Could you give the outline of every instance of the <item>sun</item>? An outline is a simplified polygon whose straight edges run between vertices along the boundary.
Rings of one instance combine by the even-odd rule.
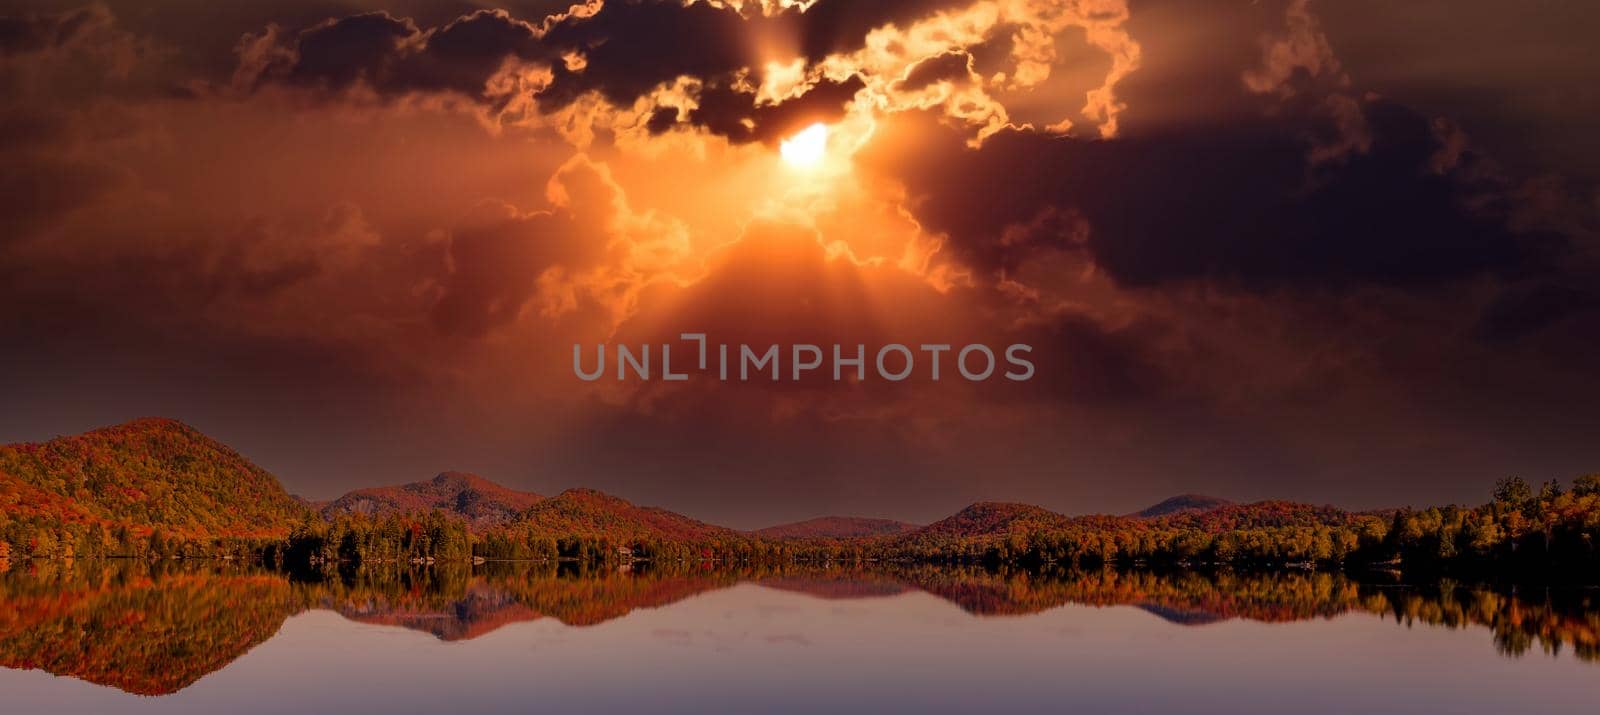
[[[780,153],[784,161],[790,165],[799,168],[813,168],[821,163],[825,155],[829,131],[826,125],[819,122],[809,126],[780,143]]]

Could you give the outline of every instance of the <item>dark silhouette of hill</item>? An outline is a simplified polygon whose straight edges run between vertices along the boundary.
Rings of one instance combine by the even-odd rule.
[[[1169,606],[1162,604],[1141,604],[1136,606],[1164,620],[1177,625],[1191,626],[1206,625],[1226,621],[1226,616],[1203,610]]]
[[[1171,497],[1130,515],[1139,518],[1154,518],[1183,513],[1192,513],[1208,511],[1220,507],[1233,505],[1232,501],[1210,496],[1190,493]]]
[[[828,516],[763,528],[752,532],[757,536],[780,539],[858,538],[902,535],[922,528],[915,524],[888,519]]]

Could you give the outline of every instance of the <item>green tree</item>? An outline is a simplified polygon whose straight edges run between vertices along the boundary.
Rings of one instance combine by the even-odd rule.
[[[1571,493],[1576,496],[1583,496],[1600,495],[1600,473],[1595,474],[1590,474],[1578,477],[1573,482]]]
[[[1497,481],[1493,493],[1493,500],[1497,503],[1516,507],[1520,507],[1533,499],[1533,493],[1531,488],[1521,477],[1507,477]]]

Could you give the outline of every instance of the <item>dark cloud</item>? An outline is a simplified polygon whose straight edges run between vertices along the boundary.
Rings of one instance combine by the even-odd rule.
[[[0,245],[20,241],[57,223],[64,216],[113,190],[127,178],[127,172],[102,159],[93,149],[94,142],[126,139],[138,122],[108,100],[116,96],[149,49],[141,41],[120,29],[110,11],[98,4],[54,14],[30,13],[0,18],[0,154]]]
[[[1593,283],[1575,285],[1570,282],[1546,281],[1527,286],[1519,286],[1505,292],[1486,308],[1477,326],[1477,335],[1482,339],[1496,343],[1512,341],[1573,317],[1600,311],[1600,293]]]
[[[1508,188],[1470,153],[1442,168],[1437,159],[1449,146],[1428,119],[1391,101],[1369,100],[1359,108],[1371,146],[1335,160],[1314,162],[1315,134],[1327,127],[1316,117],[1285,117],[1104,140],[1058,137],[1022,129],[1004,130],[969,150],[960,134],[921,118],[903,121],[892,131],[914,133],[918,140],[893,144],[906,150],[870,152],[864,160],[906,182],[920,219],[931,229],[950,235],[952,252],[986,270],[1010,270],[1036,250],[1088,248],[1096,263],[1126,285],[1150,285],[1177,280],[1210,278],[1251,289],[1337,287],[1363,283],[1408,287],[1482,274],[1512,275],[1537,268],[1563,247],[1559,236],[1513,230]],[[1087,240],[1050,222],[1042,232],[1027,229],[1052,213],[1082,220]]]
[[[1058,307],[1028,319],[1007,335],[1007,344],[1021,343],[1034,348],[1029,356],[1042,367],[1029,382],[1028,397],[1070,405],[1127,405],[1153,401],[1177,399],[1182,388],[1165,363],[1185,357],[1162,355],[1161,345],[1175,341],[1172,330],[1149,319],[1138,319],[1123,325],[1114,325],[1078,310]]]
[[[95,5],[68,12],[52,14],[31,14],[9,17],[0,17],[0,56],[31,52],[37,52],[66,47],[81,41],[98,31],[105,29],[111,22],[110,13],[102,6]]]
[[[493,203],[476,210],[479,216],[454,232],[450,242],[449,256],[452,270],[443,295],[434,307],[431,318],[443,333],[479,336],[515,320],[533,293],[538,275],[554,264],[542,253],[556,245],[556,233],[567,223],[548,213],[521,216],[513,207]]]
[[[489,200],[479,205],[451,234],[448,254],[450,271],[441,296],[432,311],[433,324],[444,334],[480,336],[516,320],[536,289],[541,275],[554,267],[577,272],[592,266],[605,255],[611,238],[606,228],[614,221],[621,194],[604,169],[581,158],[564,166],[550,182],[561,198],[554,210],[523,213],[503,202]]]
[[[401,47],[416,39],[418,31],[410,21],[395,18],[381,12],[331,20],[300,33],[296,48],[295,62],[286,75],[286,81],[303,84],[323,84],[335,87],[343,87],[362,80],[382,89],[392,84],[387,72],[395,63]]]
[[[426,51],[410,56],[408,64],[399,70],[410,77],[410,84],[415,87],[437,91],[467,88],[473,88],[472,94],[482,91],[486,79],[498,71],[507,59],[532,60],[546,56],[537,46],[537,32],[534,26],[514,19],[503,11],[479,11],[452,21],[427,38]]]
[[[118,184],[123,177],[120,173],[101,163],[49,156],[31,152],[19,152],[0,165],[0,245],[26,238],[70,212],[104,195]]]
[[[862,86],[860,80],[823,81],[792,104],[757,107],[752,93],[734,88],[739,78],[760,80],[763,57],[748,38],[799,36],[802,56],[815,62],[830,52],[859,49],[869,30],[972,3],[926,0],[867,3],[821,1],[803,11],[787,10],[768,15],[698,2],[683,3],[648,0],[610,0],[594,11],[556,14],[537,24],[519,20],[504,11],[477,11],[435,29],[419,28],[410,20],[378,11],[329,20],[287,37],[275,30],[249,39],[239,47],[246,86],[274,82],[339,90],[362,83],[385,97],[420,92],[452,92],[488,102],[486,87],[508,60],[535,63],[551,72],[551,81],[535,93],[541,111],[556,112],[592,92],[619,106],[629,106],[656,88],[684,76],[700,82],[702,109],[688,119],[736,141],[765,141],[787,129],[801,115],[837,118],[837,107]],[[650,120],[650,129],[659,131],[669,123],[660,110]],[[736,126],[742,118],[770,127],[753,130]]]
[[[1296,0],[1264,0],[1248,3],[1216,3],[1205,0],[1146,0],[1130,12],[1127,30],[1140,44],[1139,68],[1117,84],[1117,95],[1128,107],[1119,120],[1125,132],[1132,134],[1255,120],[1277,106],[1281,100],[1274,92],[1254,93],[1246,84],[1246,74],[1261,73],[1263,82],[1271,78],[1263,70],[1272,64],[1270,49],[1284,33],[1286,20]],[[1323,56],[1310,51],[1282,53],[1279,61]],[[1277,67],[1292,74],[1295,67],[1281,63]],[[1333,66],[1319,65],[1337,74],[1335,62]]]
[[[1590,50],[1596,29],[1600,27],[1600,4],[1554,0],[1515,5],[1489,1],[1430,0],[1398,4],[1382,0],[1345,0],[1316,3],[1315,9],[1341,59],[1362,86],[1453,118],[1472,133],[1474,142],[1520,172],[1559,171],[1591,181],[1600,180],[1600,143],[1593,140],[1594,116],[1600,116],[1600,96]]]
[[[552,25],[541,39],[548,52],[557,57],[568,52],[582,54],[583,68],[569,71],[563,63],[556,62],[554,82],[539,95],[540,106],[548,111],[564,107],[586,93],[596,92],[615,104],[626,106],[660,84],[685,76],[715,81],[756,63],[758,57],[743,37],[762,19],[747,19],[734,10],[702,3],[684,4],[643,0],[607,1],[592,17],[570,16]]]
[[[801,51],[806,58],[815,61],[834,53],[848,52],[860,48],[871,31],[891,24],[900,26],[935,15],[940,12],[968,7],[975,4],[975,0],[877,0],[873,2],[858,2],[854,0],[816,0],[804,12],[788,17],[798,28]]]
[[[0,105],[16,104],[31,110],[45,101],[90,99],[116,95],[129,85],[136,70],[156,53],[148,42],[124,30],[107,7],[97,5],[56,13],[28,12],[10,16],[0,15]]]
[[[762,59],[751,38],[798,39],[798,54],[813,63],[831,54],[861,49],[870,30],[929,17],[938,12],[972,5],[975,0],[879,0],[871,3],[848,0],[819,0],[802,10],[792,9],[765,16],[753,10],[744,13],[700,2],[686,4],[648,0],[610,0],[591,16],[572,15],[552,25],[541,41],[555,55],[574,51],[586,58],[582,70],[570,70],[558,63],[554,83],[538,97],[547,110],[564,106],[587,92],[595,91],[616,104],[627,105],[659,84],[684,76],[710,81],[724,80],[740,70],[752,70],[758,78]]]
[[[547,112],[562,108],[591,91],[624,106],[661,84],[682,76],[712,79],[724,77],[752,63],[755,58],[739,38],[748,21],[736,11],[700,3],[612,1],[591,14],[577,13],[553,16],[537,26],[498,10],[477,11],[437,28],[420,29],[411,21],[382,11],[331,19],[282,40],[284,62],[262,69],[262,79],[343,88],[362,81],[384,95],[443,90],[480,98],[487,83],[508,59],[536,62],[553,72],[552,83],[537,94],[540,106]]]
[[[489,464],[495,477],[538,479],[540,490],[582,483],[731,516],[819,508],[818,491],[849,495],[841,510],[911,504],[930,517],[1010,489],[1075,510],[1127,507],[1133,490],[1210,489],[1376,505],[1467,497],[1503,468],[1554,475],[1592,461],[1600,303],[1582,222],[1548,220],[1564,189],[1529,190],[1404,94],[1369,96],[1354,66],[1339,62],[1302,1],[1142,0],[1123,24],[1111,1],[1098,26],[1039,38],[1040,18],[1009,15],[975,45],[926,58],[890,77],[819,75],[823,55],[861,49],[870,30],[966,6],[970,2],[826,0],[764,16],[701,2],[613,0],[570,15],[559,0],[480,12],[472,0],[287,0],[282,3],[120,3],[81,11],[56,0],[1,2],[0,78],[0,393],[9,397],[4,440],[70,432],[151,412],[194,420],[317,496],[407,473]],[[758,344],[1029,343],[1039,371],[1029,384],[813,380],[756,385],[607,382],[593,395],[569,373],[572,343],[658,344],[697,328],[720,340]],[[699,130],[739,143],[773,142],[807,122],[834,120],[854,96],[876,125],[855,174],[791,172],[774,157],[683,136],[590,144],[599,163],[573,162],[542,183],[574,149],[551,132],[486,131],[470,108],[558,111],[592,97],[644,113],[648,131]],[[977,75],[945,106],[897,117],[877,93],[892,79],[904,91],[967,75]],[[1069,136],[1011,127],[977,142],[950,104],[994,101],[1011,123],[1058,124]],[[781,103],[757,102],[763,63],[800,57],[806,81]],[[1111,83],[1119,129],[1107,140],[1086,98],[1133,55],[1140,69]],[[684,77],[669,107],[638,101]],[[1427,84],[1441,90],[1482,80],[1471,71]],[[874,66],[909,47],[873,47]],[[1520,82],[1534,72],[1511,63],[1502,73]],[[1503,46],[1496,57],[1529,58],[1523,46]],[[1108,41],[1125,28],[1138,47]],[[561,130],[590,120],[575,110]]]
[[[537,29],[497,9],[470,13],[435,29],[421,30],[410,20],[379,11],[329,20],[295,34],[292,39],[280,38],[275,30],[241,44],[241,63],[246,69],[245,84],[254,85],[270,81],[335,90],[344,89],[360,83],[387,97],[418,92],[452,92],[482,100],[486,99],[486,86],[507,60],[549,60],[549,51],[537,41]]]
[[[797,97],[775,104],[758,104],[754,93],[723,86],[704,88],[698,96],[698,106],[688,113],[688,122],[736,143],[764,142],[769,144],[812,123],[836,121],[844,115],[844,106],[866,85],[858,76],[852,76],[844,81],[821,80]]]
[[[686,249],[682,224],[649,211],[634,211],[608,166],[579,153],[555,171],[546,186],[545,197],[550,209],[526,212],[499,200],[483,200],[448,234],[448,255],[440,292],[429,313],[434,329],[446,334],[478,338],[518,322],[526,310],[550,321],[579,321],[599,330],[608,310],[613,316],[631,310],[631,290],[680,261]],[[522,320],[523,328],[535,321]]]
[[[967,80],[971,75],[973,58],[966,51],[944,53],[917,63],[908,70],[904,77],[896,82],[895,88],[904,91],[916,91],[941,81]]]
[[[799,54],[813,63],[832,53],[860,50],[871,29],[923,19],[941,11],[972,5],[975,0],[881,0],[863,3],[850,0],[819,0],[803,10],[790,9],[767,16],[698,2],[688,4],[647,0],[610,0],[591,16],[570,16],[552,25],[541,40],[553,55],[574,51],[586,58],[582,69],[570,70],[558,63],[554,83],[538,97],[547,110],[564,106],[591,90],[620,105],[629,104],[660,84],[684,76],[710,81],[724,80],[740,70],[752,70],[759,78],[761,56],[750,39],[798,37]]]

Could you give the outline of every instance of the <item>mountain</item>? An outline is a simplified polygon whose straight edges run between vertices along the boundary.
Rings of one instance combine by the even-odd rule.
[[[306,511],[273,476],[228,447],[173,419],[148,418],[39,443],[23,443],[0,446],[0,539],[38,555],[124,553],[137,539],[146,547],[153,530],[162,530],[155,546],[170,546],[173,537],[187,542],[284,537]]]
[[[556,537],[605,537],[617,542],[634,541],[677,542],[746,541],[748,536],[731,529],[710,524],[660,508],[637,506],[623,499],[593,489],[573,488],[539,502],[520,515],[510,526],[515,529],[536,535]]]
[[[473,530],[479,532],[508,523],[544,498],[538,494],[513,490],[473,474],[458,472],[444,472],[429,480],[400,485],[359,489],[348,493],[322,507],[322,514],[329,518],[342,514],[363,514],[371,516],[381,516],[395,513],[424,512],[436,509],[465,519]]]
[[[1233,505],[1231,501],[1216,497],[1191,493],[1171,497],[1130,515],[1139,518],[1154,518],[1183,513],[1195,513],[1209,511],[1216,508]]]
[[[890,549],[900,555],[944,558],[959,555],[974,555],[1014,534],[1048,531],[1061,528],[1073,522],[1070,518],[1040,507],[1021,503],[979,502],[971,505],[951,516],[895,538],[889,543]]]
[[[1016,532],[1062,527],[1071,521],[1068,517],[1037,506],[1021,503],[977,502],[951,516],[912,532],[911,537],[933,536],[963,538],[1007,535]]]
[[[817,518],[759,529],[752,533],[763,538],[792,539],[863,538],[907,534],[922,527],[918,525],[889,519],[829,516]]]
[[[1379,548],[1389,520],[1385,514],[1284,501],[1236,504],[1197,495],[1175,497],[1133,516],[1097,515],[1070,517],[1027,503],[979,502],[923,528],[887,520],[828,517],[747,533],[707,523],[660,508],[643,507],[593,489],[570,489],[550,498],[506,488],[474,475],[448,471],[424,482],[354,491],[320,508],[285,492],[278,480],[231,449],[175,420],[150,418],[45,442],[0,446],[0,560],[15,556],[245,556],[288,552],[304,558],[461,559],[476,555],[491,559],[609,558],[627,550],[632,556],[665,560],[794,556],[810,558],[903,557],[943,560],[1028,559],[1097,563],[1111,559],[1251,561],[1270,563],[1342,560],[1356,548]],[[422,515],[364,527],[360,534],[314,523],[316,514]]]

